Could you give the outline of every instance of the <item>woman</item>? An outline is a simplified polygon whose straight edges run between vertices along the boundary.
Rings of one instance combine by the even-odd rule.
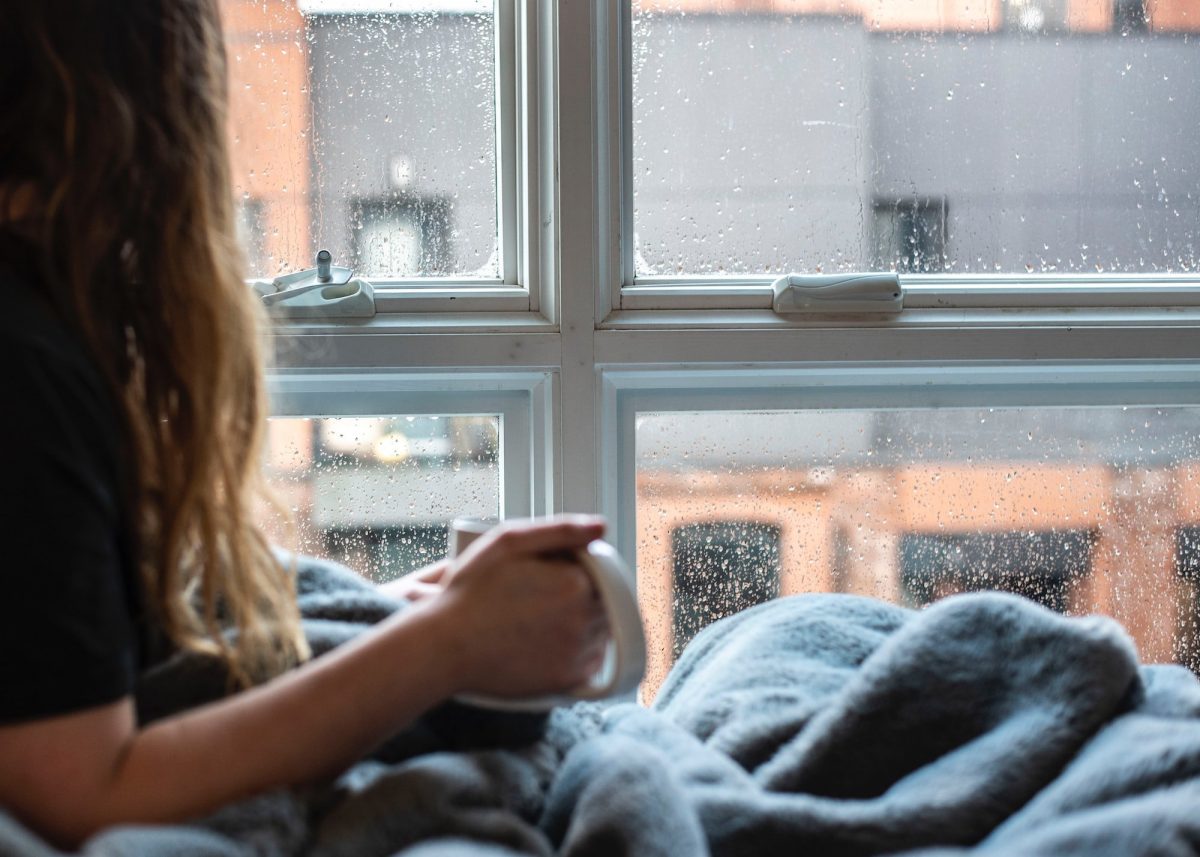
[[[3,544],[7,557],[0,621],[0,804],[57,844],[75,845],[106,825],[123,822],[165,822],[195,816],[241,796],[333,775],[439,701],[460,692],[521,696],[560,691],[579,683],[596,668],[603,646],[603,619],[586,576],[568,556],[602,534],[602,522],[585,517],[508,526],[480,539],[453,565],[400,587],[434,594],[333,653],[308,664],[291,582],[248,515],[256,490],[264,411],[257,310],[237,264],[226,136],[225,67],[215,0],[137,0],[129,3],[44,1],[6,4],[0,44],[0,314],[1,389],[7,406],[0,428],[5,450]],[[137,724],[131,695],[138,672],[176,647],[221,657],[244,690],[223,701],[145,726]]]

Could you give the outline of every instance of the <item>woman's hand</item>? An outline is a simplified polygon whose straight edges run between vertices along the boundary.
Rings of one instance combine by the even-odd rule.
[[[397,579],[381,584],[377,588],[379,592],[397,601],[416,603],[426,600],[441,593],[444,588],[444,576],[450,565],[450,560],[443,559],[431,565],[411,572]]]
[[[604,533],[604,521],[591,517],[563,517],[545,521],[504,523],[479,538],[443,574],[444,594],[430,603],[451,615],[447,655],[461,692],[480,693],[507,698],[518,698],[566,691],[585,682],[601,665],[608,632],[604,611],[587,572],[579,564],[577,553]]]

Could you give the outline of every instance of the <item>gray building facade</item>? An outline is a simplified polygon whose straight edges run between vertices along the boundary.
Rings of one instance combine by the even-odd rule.
[[[633,118],[636,253],[639,276],[895,268],[902,271],[976,273],[1194,272],[1200,231],[1200,172],[1194,149],[1200,133],[1200,56],[1194,35],[1134,32],[1091,34],[1010,30],[986,34],[868,32],[858,20],[818,16],[732,15],[648,15],[635,18]],[[341,15],[315,15],[310,18],[315,229],[318,240],[377,275],[496,275],[495,115],[491,16],[478,15]]]

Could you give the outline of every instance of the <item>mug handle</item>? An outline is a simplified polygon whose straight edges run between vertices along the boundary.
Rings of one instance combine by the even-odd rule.
[[[594,541],[580,555],[581,565],[589,572],[606,610],[611,637],[604,663],[599,671],[590,681],[570,693],[573,699],[587,700],[601,699],[634,691],[644,676],[646,661],[646,647],[643,627],[631,573],[616,550],[606,542]]]
[[[543,712],[557,706],[584,700],[597,700],[634,691],[644,676],[646,661],[646,643],[632,574],[616,550],[606,542],[595,541],[579,554],[581,566],[589,573],[604,606],[609,623],[610,637],[603,664],[597,674],[584,684],[566,694],[520,699],[508,699],[476,694],[462,694],[455,697],[457,701],[479,707],[505,711]]]

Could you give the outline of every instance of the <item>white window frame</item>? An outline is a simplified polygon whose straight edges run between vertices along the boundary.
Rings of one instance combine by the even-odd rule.
[[[446,383],[461,400],[461,412],[482,413],[478,402],[503,384],[527,385],[534,399],[529,455],[543,465],[530,467],[532,512],[608,512],[619,544],[633,559],[631,481],[624,469],[633,439],[626,409],[651,397],[717,383],[721,373],[740,372],[741,383],[713,389],[710,407],[735,410],[757,407],[765,388],[754,379],[790,376],[799,387],[784,395],[776,385],[766,388],[782,402],[804,402],[802,379],[833,364],[851,370],[923,372],[934,378],[956,366],[997,367],[1016,375],[1056,367],[1104,402],[1106,388],[1105,367],[1139,367],[1150,384],[1159,371],[1200,366],[1200,283],[1186,277],[1056,278],[938,278],[906,277],[907,308],[895,318],[783,319],[771,313],[764,301],[767,279],[650,284],[632,282],[628,175],[630,128],[621,122],[630,69],[623,59],[628,41],[628,0],[512,0],[517,43],[518,165],[518,279],[530,298],[525,308],[421,290],[384,296],[379,317],[367,322],[293,325],[280,331],[279,377],[324,379],[309,399],[292,399],[322,411],[321,398],[382,372],[408,396],[437,391]],[[368,386],[363,391],[383,397],[388,391]]]
[[[500,516],[506,518],[548,515],[553,494],[553,443],[548,439],[554,428],[551,378],[545,373],[431,373],[380,371],[346,371],[321,373],[292,370],[274,373],[268,378],[272,414],[276,417],[380,417],[418,415],[451,416],[493,415],[499,417]]]
[[[405,318],[404,327],[437,326],[445,322],[439,316],[463,317],[481,313],[502,316],[496,325],[551,326],[553,281],[543,274],[550,260],[542,249],[550,232],[544,220],[551,211],[553,153],[542,110],[553,107],[547,77],[551,72],[539,11],[522,0],[494,0],[493,15],[496,46],[496,170],[498,242],[501,270],[499,278],[457,277],[372,279],[378,318],[357,328],[394,328],[397,316]],[[309,13],[326,14],[336,11],[397,11],[395,2],[309,2]],[[474,11],[476,3],[448,3],[439,15]],[[286,329],[296,332],[321,331],[321,325],[293,323]],[[488,319],[474,318],[466,323],[472,327],[488,326]],[[331,325],[324,329],[345,329],[346,325]]]
[[[615,523],[619,547],[626,556],[636,556],[636,419],[642,413],[755,412],[997,407],[1152,406],[1157,407],[1200,406],[1200,364],[1190,360],[1170,362],[1113,362],[1095,360],[1063,362],[920,364],[901,365],[863,361],[840,363],[816,362],[783,368],[623,371],[604,372],[602,395],[605,400],[602,456],[611,463],[601,478],[601,511]]]

